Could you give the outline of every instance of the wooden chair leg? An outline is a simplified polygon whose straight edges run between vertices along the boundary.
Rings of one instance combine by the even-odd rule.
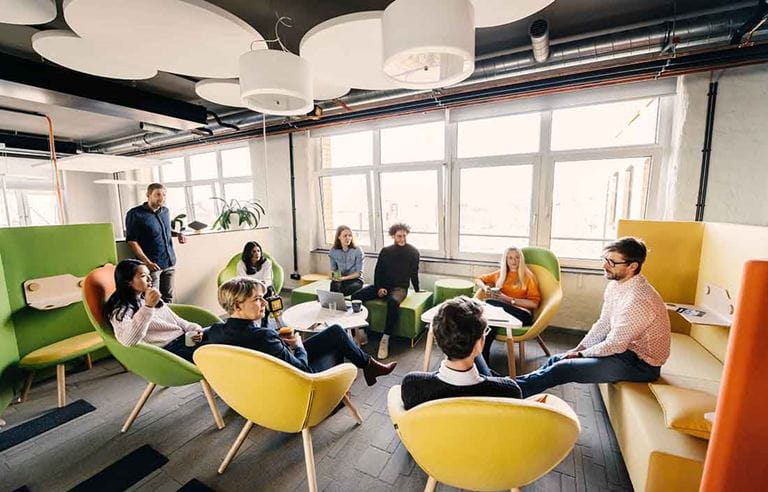
[[[135,406],[128,417],[121,430],[121,433],[125,433],[130,427],[135,420],[154,389],[155,389],[156,385],[155,383],[148,383],[148,384],[144,391],[137,402]]]
[[[223,461],[218,469],[218,474],[223,474],[226,469],[242,445],[247,436],[251,429],[254,424],[253,422],[246,420],[245,424],[235,441],[229,450]]]
[[[350,399],[348,394],[345,394],[342,399],[345,405],[350,411],[353,417],[357,422],[358,424],[362,424],[362,419],[357,409]]]
[[[59,364],[56,366],[57,380],[57,384],[58,406],[60,408],[64,407],[66,403],[65,375],[65,364]]]
[[[519,353],[519,361],[521,375],[526,373],[525,367],[526,363],[525,356],[525,348],[524,341],[520,341],[519,343],[518,341]]]
[[[90,354],[86,354],[85,357],[85,363],[86,367],[88,370],[92,369],[93,365],[92,359]]]
[[[311,433],[309,428],[302,429],[302,435],[307,475],[308,488],[309,492],[318,492],[313,450]]]
[[[541,337],[542,336],[537,336],[536,339],[539,345],[542,349],[547,357],[551,357],[551,353]]]
[[[220,430],[224,428],[225,424],[223,420],[218,407],[214,399],[213,392],[210,386],[204,378],[200,381],[204,393],[209,405],[211,411],[213,415],[216,426]]]
[[[424,490],[424,492],[433,492],[436,490],[437,482],[433,477],[429,476],[428,475],[428,480]]]
[[[22,391],[18,400],[19,403],[26,401],[33,382],[34,376],[35,371],[30,371],[27,375],[24,382],[23,386]]]
[[[424,372],[428,371],[434,340],[434,335],[431,324],[428,328],[424,357],[423,366],[423,370]]]
[[[507,337],[506,341],[508,353],[508,361],[509,377],[512,378],[516,377],[515,358],[515,347],[514,349],[515,342],[511,337]]]

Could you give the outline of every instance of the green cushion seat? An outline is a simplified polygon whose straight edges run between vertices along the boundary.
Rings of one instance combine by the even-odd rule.
[[[22,368],[28,370],[35,370],[57,365],[82,356],[104,347],[105,343],[97,332],[91,331],[62,340],[42,347],[29,353],[20,360],[19,365]]]
[[[400,305],[399,320],[392,334],[394,336],[409,338],[413,340],[418,337],[424,328],[424,324],[421,320],[421,315],[432,306],[432,293],[427,291],[417,292],[409,288],[408,295]],[[379,332],[383,332],[385,328],[386,318],[386,301],[376,299],[365,303],[369,313],[368,317],[369,329]]]
[[[307,302],[315,301],[318,299],[317,292],[318,289],[323,290],[330,290],[330,279],[319,280],[293,289],[291,293],[291,306]]]
[[[463,295],[471,297],[473,295],[474,287],[474,283],[470,280],[454,278],[442,278],[435,281],[434,288],[434,305],[438,305],[446,300],[454,298]]]

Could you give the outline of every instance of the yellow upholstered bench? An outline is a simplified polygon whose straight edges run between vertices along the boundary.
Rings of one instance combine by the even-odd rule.
[[[58,407],[63,407],[65,403],[65,362],[85,355],[87,368],[91,369],[91,362],[90,353],[105,346],[103,340],[99,334],[93,331],[68,338],[40,348],[28,354],[22,358],[19,364],[22,369],[29,371],[20,398],[20,402],[25,401],[32,383],[33,377],[36,370],[56,365],[58,394]]]

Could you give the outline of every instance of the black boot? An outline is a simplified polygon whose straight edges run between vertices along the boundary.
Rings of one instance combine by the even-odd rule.
[[[364,376],[367,384],[371,386],[376,383],[376,378],[380,376],[388,375],[395,369],[397,362],[392,362],[387,364],[383,364],[371,356],[369,359],[368,363],[363,369]]]

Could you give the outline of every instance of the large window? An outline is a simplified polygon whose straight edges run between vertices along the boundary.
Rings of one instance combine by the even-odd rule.
[[[153,170],[153,179],[166,185],[167,190],[166,203],[172,218],[180,214],[187,214],[187,223],[196,220],[211,226],[220,212],[220,202],[212,197],[219,197],[228,201],[235,199],[242,201],[255,198],[253,174],[253,166],[248,146],[240,146],[214,150],[169,158],[164,161],[163,165]]]
[[[322,246],[331,245],[335,228],[342,223],[350,226],[369,252],[391,243],[386,231],[393,222],[407,222],[412,229],[409,240],[427,256],[474,259],[496,259],[505,246],[541,246],[553,249],[569,266],[596,266],[603,246],[615,237],[619,219],[645,219],[646,202],[667,146],[668,135],[658,128],[668,128],[670,103],[664,96],[646,97],[634,90],[625,95],[620,89],[600,95],[542,100],[541,104],[526,103],[469,108],[401,120],[386,120],[381,124],[345,128],[343,134],[324,129],[314,140],[320,159],[316,170],[321,198]]]

